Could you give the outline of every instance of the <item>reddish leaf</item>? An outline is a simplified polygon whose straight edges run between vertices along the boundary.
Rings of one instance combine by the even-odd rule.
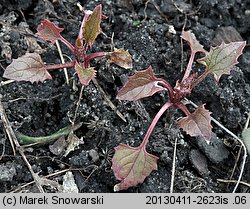
[[[3,77],[10,79],[12,79],[18,81],[24,81],[37,82],[41,81],[42,82],[47,79],[52,79],[51,75],[50,75],[46,69],[46,67],[41,58],[39,54],[35,53],[26,53],[26,54],[22,56],[17,59],[14,59],[12,63],[7,67],[4,73]]]
[[[131,56],[128,51],[123,50],[125,49],[120,49],[114,48],[114,52],[110,52],[109,55],[111,56],[109,60],[107,61],[114,63],[119,66],[123,68],[128,69],[132,68],[132,60]]]
[[[136,186],[137,184],[142,183],[147,176],[153,171],[151,170],[157,170],[157,157],[148,153],[145,149],[144,147],[140,147],[140,146],[135,148],[124,144],[121,144],[115,148],[115,154],[112,160],[112,168],[117,179],[122,181],[119,184],[115,185],[114,190],[117,191],[128,189],[130,187]]]
[[[177,125],[189,134],[189,135],[194,136],[203,136],[209,142],[211,138],[212,130],[210,112],[204,108],[204,105],[201,105],[192,113],[190,115],[183,118],[177,122]]]
[[[94,67],[85,68],[80,65],[80,64],[76,62],[75,67],[75,69],[78,75],[80,81],[82,85],[87,86],[93,77],[94,78],[96,75],[96,70],[95,72]]]
[[[100,25],[102,16],[102,7],[103,6],[100,5],[96,6],[86,23],[84,24],[83,29],[83,37],[87,42],[90,46],[91,48],[96,38],[99,34],[101,31]]]
[[[183,39],[187,41],[188,42],[191,49],[193,53],[200,52],[201,52],[205,53],[206,51],[196,38],[194,34],[189,30],[190,31],[183,31],[181,37]]]
[[[206,66],[206,70],[210,73],[213,74],[217,82],[219,81],[220,77],[224,74],[229,74],[233,67],[235,65],[239,62],[237,60],[240,55],[241,55],[244,48],[246,44],[247,43],[243,41],[241,42],[232,42],[228,44],[223,43],[219,46],[215,47],[211,47],[210,51],[205,57],[198,60],[198,62]]]
[[[63,28],[60,28],[55,25],[55,24],[50,21],[46,19],[44,21],[43,19],[37,29],[38,32],[37,33],[38,36],[46,41],[50,41],[54,44],[56,41],[57,40],[61,39],[63,37],[60,34],[60,32],[64,30]]]
[[[122,100],[134,101],[145,97],[151,96],[156,92],[164,90],[164,87],[158,85],[158,83],[162,81],[163,80],[156,78],[153,74],[151,65],[148,69],[141,71],[136,71],[134,75],[130,77],[126,84],[124,85],[118,93],[116,97],[117,99]]]

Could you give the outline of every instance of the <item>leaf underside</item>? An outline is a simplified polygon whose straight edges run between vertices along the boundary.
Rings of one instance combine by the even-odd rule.
[[[189,30],[190,31],[183,31],[181,37],[183,39],[187,41],[193,53],[200,52],[201,52],[205,53],[206,51],[196,38],[194,34]]]
[[[129,78],[126,84],[121,88],[116,97],[117,99],[122,100],[134,101],[145,97],[151,96],[157,92],[159,91],[163,91],[164,87],[158,85],[158,83],[162,81],[162,80],[155,77],[152,71],[152,67],[151,66],[147,69],[142,71],[136,71],[134,75],[130,77]]]
[[[226,45],[223,41],[221,45],[216,47],[212,47],[205,57],[198,60],[197,61],[202,64],[206,66],[206,70],[210,73],[213,74],[217,82],[219,82],[220,77],[224,74],[229,74],[233,67],[235,65],[239,62],[237,60],[240,55],[241,55],[246,44],[245,40],[240,42],[232,42]]]
[[[128,69],[132,68],[132,60],[131,56],[128,51],[124,50],[125,49],[120,49],[114,48],[114,51],[109,53],[110,57],[108,61],[112,63],[114,63],[119,66],[123,68]]]
[[[46,69],[46,67],[41,58],[39,54],[35,53],[26,53],[26,54],[22,56],[17,59],[14,59],[12,63],[7,67],[4,73],[3,77],[14,80],[19,81],[24,81],[37,82],[41,81],[42,82],[47,79],[52,79],[51,75],[50,75]]]
[[[204,104],[202,105],[201,105],[192,113],[188,116],[185,117],[181,119],[177,122],[177,126],[181,128],[188,134],[191,136],[203,136],[206,140],[208,142],[210,141],[212,133],[211,119],[210,112],[204,108]]]
[[[96,75],[96,70],[95,72],[94,67],[90,67],[86,68],[82,67],[79,63],[76,62],[75,67],[75,69],[77,73],[79,79],[82,85],[87,86],[93,77],[94,78]]]
[[[134,148],[124,144],[121,144],[115,148],[115,154],[112,160],[112,168],[115,175],[117,179],[122,181],[119,184],[115,185],[114,190],[117,191],[128,189],[130,187],[136,186],[137,184],[142,183],[147,176],[154,170],[157,170],[157,157],[148,153],[144,148],[145,147],[138,147]]]
[[[99,5],[97,6],[96,6],[86,23],[84,24],[83,29],[83,37],[89,45],[91,48],[97,36],[100,34],[101,30],[100,26],[101,22],[102,14],[102,7],[103,6]]]
[[[36,34],[41,38],[46,41],[51,41],[53,44],[57,41],[55,40],[59,40],[63,37],[59,34],[65,29],[57,27],[55,24],[50,21],[46,19],[44,20],[42,20],[40,24],[37,28],[37,32]]]

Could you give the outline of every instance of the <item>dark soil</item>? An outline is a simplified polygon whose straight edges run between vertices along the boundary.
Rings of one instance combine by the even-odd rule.
[[[128,49],[133,58],[133,70],[125,70],[102,60],[97,60],[91,64],[96,67],[98,83],[105,92],[105,96],[93,82],[84,89],[76,119],[84,125],[74,133],[85,142],[66,157],[53,154],[47,145],[37,147],[27,148],[25,153],[34,171],[42,177],[69,168],[75,169],[74,178],[80,192],[113,192],[114,185],[118,183],[112,172],[110,162],[116,146],[123,143],[133,146],[139,145],[153,117],[168,98],[167,93],[159,93],[150,98],[143,99],[139,102],[129,102],[115,100],[116,92],[121,88],[124,78],[133,74],[135,70],[144,70],[151,64],[156,75],[165,79],[173,86],[177,79],[182,79],[181,64],[181,48],[180,35],[186,19],[185,30],[191,29],[201,43],[208,49],[222,40],[245,40],[250,43],[250,0],[240,0],[209,1],[201,0],[186,1],[158,0],[151,1],[137,0],[99,0],[85,1],[80,2],[86,9],[93,9],[97,4],[102,3],[104,14],[109,18],[102,21],[102,30],[110,38],[114,32],[114,47]],[[240,146],[232,137],[213,123],[213,134],[211,145],[206,145],[200,138],[192,138],[175,127],[175,120],[184,115],[178,111],[165,114],[159,121],[150,139],[147,150],[158,157],[158,171],[153,171],[142,184],[125,192],[170,192],[170,186],[174,141],[178,138],[174,192],[231,192],[235,184],[222,183],[217,179],[229,179],[236,161]],[[43,136],[48,135],[69,124],[74,116],[81,86],[73,69],[69,69],[70,85],[66,84],[63,70],[56,70],[52,72],[53,79],[43,83],[15,82],[0,86],[0,92],[5,111],[13,129],[32,136]],[[0,75],[12,60],[28,52],[40,52],[45,63],[60,63],[60,57],[55,46],[35,38],[36,28],[42,19],[48,18],[60,27],[65,28],[62,35],[73,44],[83,16],[76,5],[76,0],[63,1],[35,0],[0,0]],[[240,138],[250,107],[250,49],[248,44],[236,67],[230,75],[223,75],[218,85],[211,76],[207,78],[193,91],[190,99],[197,104],[206,103],[206,109],[212,112],[212,116]],[[20,186],[30,182],[34,179],[20,155],[14,155],[2,123],[0,121],[0,152],[1,156],[0,167],[0,192],[8,192],[16,190],[35,191],[35,185],[22,188]],[[111,40],[103,35],[99,35],[93,47],[92,51],[111,51]],[[104,99],[106,95],[126,118],[127,122],[122,120]],[[248,156],[242,181],[250,183],[250,164]],[[189,47],[184,42],[184,68],[188,59]],[[64,172],[49,178],[62,184]],[[250,188],[240,184],[236,192],[249,192]],[[65,59],[72,56],[69,50],[61,44]],[[241,162],[240,158],[232,179],[237,179]],[[198,71],[201,65],[194,63],[194,69]],[[54,191],[49,187],[45,187],[47,192]],[[1,77],[0,81],[7,80]]]

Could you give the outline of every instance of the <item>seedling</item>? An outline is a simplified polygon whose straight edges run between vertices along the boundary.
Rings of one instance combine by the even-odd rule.
[[[96,74],[95,68],[90,66],[90,61],[95,58],[100,57],[109,57],[108,61],[112,62],[125,69],[132,68],[132,61],[131,57],[129,53],[123,49],[116,49],[112,52],[97,52],[88,54],[87,52],[90,47],[91,49],[97,37],[101,32],[100,26],[102,18],[106,18],[102,14],[102,6],[98,4],[93,11],[86,11],[82,10],[84,17],[80,29],[78,37],[75,42],[74,46],[70,43],[60,34],[65,28],[60,28],[50,21],[46,19],[41,21],[41,23],[37,29],[37,35],[44,40],[52,42],[54,44],[58,39],[62,42],[71,50],[74,55],[74,61],[63,64],[45,65],[38,53],[27,53],[18,59],[14,59],[12,63],[7,67],[4,73],[3,77],[14,80],[19,81],[42,82],[47,79],[52,79],[52,78],[48,71],[53,69],[66,68],[74,67],[81,83],[84,86],[88,85],[92,78],[94,78]]]
[[[123,100],[134,101],[151,96],[157,92],[167,90],[169,95],[169,99],[162,107],[156,115],[151,123],[141,144],[137,147],[133,147],[123,144],[121,144],[115,148],[115,154],[112,160],[112,169],[117,179],[122,181],[118,184],[114,186],[115,191],[123,190],[143,182],[146,177],[154,170],[157,170],[157,163],[158,157],[148,153],[146,150],[146,146],[150,136],[157,122],[164,112],[171,107],[177,108],[182,110],[186,116],[181,119],[177,122],[177,126],[183,129],[188,134],[191,136],[202,136],[209,143],[212,132],[211,119],[210,112],[204,108],[205,104],[200,105],[195,111],[191,113],[183,102],[183,100],[204,78],[212,73],[217,83],[223,74],[229,74],[232,69],[238,62],[237,60],[245,46],[247,42],[232,42],[227,44],[223,43],[219,46],[211,48],[208,53],[196,39],[195,35],[190,31],[183,31],[181,38],[188,42],[191,50],[190,58],[184,75],[181,81],[178,80],[174,88],[172,88],[168,82],[160,78],[154,76],[151,66],[145,70],[135,72],[135,74],[129,78],[127,82],[117,94],[117,99]],[[198,52],[206,55],[202,58],[197,60],[198,62],[206,67],[205,71],[199,75],[198,73],[191,74],[192,66],[195,56]]]

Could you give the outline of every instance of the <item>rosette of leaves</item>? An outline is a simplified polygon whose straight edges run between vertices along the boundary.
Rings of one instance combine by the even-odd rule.
[[[186,116],[181,119],[177,122],[177,126],[183,129],[188,134],[191,136],[201,136],[209,143],[212,134],[211,115],[210,111],[205,109],[205,104],[200,105],[195,111],[190,112],[183,101],[184,98],[192,92],[192,91],[207,75],[212,74],[217,82],[223,74],[229,74],[233,67],[238,63],[237,59],[241,55],[246,43],[245,41],[237,42],[232,42],[227,44],[223,43],[219,46],[211,48],[208,53],[197,40],[194,34],[190,31],[183,31],[181,37],[189,44],[191,51],[190,58],[182,80],[177,82],[173,89],[168,82],[160,78],[155,77],[151,66],[145,70],[136,71],[134,75],[130,77],[127,82],[119,91],[116,98],[122,100],[134,101],[151,96],[160,91],[168,91],[169,99],[161,108],[152,121],[140,146],[136,147],[132,147],[124,144],[121,144],[115,148],[115,154],[112,160],[112,169],[117,179],[121,181],[121,182],[114,186],[115,191],[123,190],[143,182],[144,180],[152,171],[157,169],[157,157],[147,152],[146,147],[150,136],[157,122],[162,115],[170,106],[182,110]],[[191,74],[192,66],[196,53],[201,53],[205,56],[197,61],[206,67],[205,71],[199,75],[197,73]]]
[[[52,79],[49,70],[63,68],[75,67],[74,68],[82,85],[87,86],[93,77],[97,76],[95,68],[90,66],[90,61],[95,58],[100,57],[107,57],[109,62],[112,62],[125,69],[132,68],[132,60],[130,54],[125,49],[116,49],[112,52],[102,52],[88,53],[88,49],[92,47],[97,37],[101,32],[101,28],[100,26],[102,18],[106,18],[102,14],[102,5],[100,4],[95,7],[93,11],[81,11],[84,13],[84,17],[80,27],[79,34],[74,46],[65,39],[61,34],[64,29],[58,27],[53,23],[47,19],[41,21],[41,24],[38,26],[36,35],[43,40],[52,42],[53,44],[58,40],[62,42],[71,50],[75,57],[74,61],[62,64],[46,65],[38,53],[28,53],[14,60],[5,70],[3,77],[19,81],[42,82],[47,79]]]

